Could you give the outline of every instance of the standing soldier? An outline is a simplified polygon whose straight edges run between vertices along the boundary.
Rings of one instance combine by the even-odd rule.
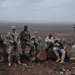
[[[64,63],[66,52],[65,50],[66,49],[66,41],[65,38],[62,37],[62,34],[60,33],[57,34],[57,38],[55,38],[55,47],[53,48],[53,50],[56,56],[57,56],[57,59],[56,62],[59,62],[60,61],[60,63]],[[62,53],[61,59],[60,58],[58,51],[60,51]],[[60,60],[61,60],[61,61]]]
[[[28,26],[26,25],[25,24],[24,29],[25,30],[21,31],[20,35],[21,45],[22,49],[22,53],[23,57],[22,58],[25,63],[24,57],[25,53],[25,51],[27,46],[31,48],[30,41],[30,34],[28,30]]]
[[[28,31],[28,26],[26,25],[25,24],[24,29],[22,32],[21,30],[20,37],[22,49],[22,53],[24,54],[24,52],[27,44],[28,45],[30,41],[30,33]]]
[[[21,64],[20,59],[19,51],[18,48],[20,44],[20,39],[18,33],[16,33],[16,27],[14,26],[11,27],[11,32],[8,33],[5,40],[8,46],[8,62],[9,60],[8,66],[11,66],[12,57],[12,53],[13,51],[18,61],[18,64]]]
[[[75,25],[73,26],[74,30],[72,37],[72,43],[71,41],[72,47],[71,51],[72,55],[70,59],[71,60],[75,60]]]

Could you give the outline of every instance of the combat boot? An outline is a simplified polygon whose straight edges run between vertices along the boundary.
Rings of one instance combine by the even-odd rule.
[[[57,57],[59,58],[55,61],[58,62],[60,61],[60,57]]]
[[[9,61],[8,66],[11,66],[11,62],[10,63]]]
[[[21,63],[18,59],[18,64],[22,64]]]
[[[70,60],[75,60],[75,57],[71,57]]]
[[[65,63],[64,60],[61,60],[60,63]]]

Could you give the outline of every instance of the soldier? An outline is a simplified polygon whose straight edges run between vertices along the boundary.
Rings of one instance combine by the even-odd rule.
[[[49,34],[46,38],[45,41],[46,53],[47,54],[48,54],[49,49],[53,50],[54,44],[54,39],[52,35],[53,34]],[[47,64],[48,60],[48,55],[47,55],[46,62]]]
[[[54,43],[54,37],[53,39],[52,34],[48,34],[50,35],[46,37],[45,41],[46,53],[48,52],[49,48],[52,48]]]
[[[22,49],[22,54],[24,54],[25,49],[28,44],[29,46],[30,38],[30,33],[28,31],[28,26],[26,25],[25,24],[24,29],[22,32],[21,30],[20,37]]]
[[[24,63],[26,59],[26,56],[28,61],[29,59],[29,58],[32,54],[33,55],[34,50],[34,46],[30,43],[30,34],[28,30],[28,26],[26,25],[25,24],[24,29],[22,32],[21,30],[20,37],[22,49],[22,59]],[[28,50],[29,52],[27,54],[24,52],[28,51],[26,50],[27,48],[28,46]],[[29,57],[27,57],[28,55]],[[24,59],[24,57],[25,57],[25,58]]]
[[[65,38],[62,37],[62,34],[60,33],[57,34],[57,38],[55,38],[55,47],[53,48],[53,50],[57,58],[56,62],[59,62],[60,61],[60,63],[64,63],[66,52],[65,50],[66,49],[66,46],[67,44],[66,44],[66,41]],[[62,53],[61,59],[60,58],[58,51],[60,51]],[[60,60],[61,60],[61,61]]]
[[[11,32],[8,33],[5,40],[8,46],[8,62],[9,60],[8,66],[11,66],[12,57],[12,53],[13,51],[18,61],[18,64],[21,64],[20,59],[19,51],[18,48],[20,44],[20,39],[18,33],[16,33],[16,27],[14,26],[11,27]]]
[[[53,34],[49,34],[46,38],[45,41],[46,53],[47,55],[49,50],[49,49],[53,50],[54,44],[54,39],[52,35]],[[49,57],[48,59],[48,54],[46,58],[46,62],[47,64]]]
[[[42,39],[39,35],[38,31],[35,31],[35,35],[31,37],[31,41],[35,47],[36,53],[38,53],[42,46]]]
[[[35,60],[39,66],[40,63],[40,60],[39,59],[40,53],[39,53],[42,47],[42,39],[39,35],[38,31],[35,31],[34,37],[33,35],[31,38],[31,43],[33,44],[36,51],[35,58],[37,59]]]
[[[71,60],[75,60],[75,25],[73,26],[74,30],[72,37],[72,42],[71,40],[72,47],[71,51],[72,55],[70,59]]]

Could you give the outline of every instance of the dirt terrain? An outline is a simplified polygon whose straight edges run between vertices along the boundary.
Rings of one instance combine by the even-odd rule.
[[[53,62],[54,61],[50,61],[47,63],[43,62],[42,64],[38,65],[36,63],[32,63],[32,64],[28,66],[22,65],[20,65],[16,66],[18,65],[13,65],[10,67],[7,66],[7,64],[0,64],[0,75],[75,75],[75,62],[74,64],[75,61],[71,61],[64,63],[66,64],[61,64]]]
[[[29,61],[27,65],[23,64],[19,65],[18,64],[14,64],[10,67],[7,66],[8,62],[4,63],[0,63],[0,75],[75,75],[75,61],[71,61],[69,60],[64,63],[65,64],[56,63],[55,60],[49,60],[48,62],[44,61],[42,63],[38,64],[36,62],[32,62],[30,63]],[[69,43],[70,43],[71,39],[72,29],[72,25],[63,25],[65,26],[59,25],[57,26],[53,25],[55,26],[51,25],[46,25],[48,26],[44,25],[42,26],[41,24],[41,27],[36,25],[37,26],[33,25],[33,26],[29,24],[29,30],[31,33],[31,35],[33,35],[35,30],[38,30],[40,33],[40,35],[43,39],[43,43],[45,38],[49,33],[53,33],[54,38],[55,37],[57,33],[58,32],[62,32],[63,36],[66,38]],[[4,24],[0,24],[1,27],[0,28],[1,29],[0,32],[2,33],[3,37],[4,39],[5,37],[7,32],[10,31],[10,25],[11,24]],[[69,58],[71,55],[71,46],[68,46],[66,50],[68,54]],[[25,25],[21,24],[23,25],[22,28],[19,24],[16,24],[17,26],[19,30],[18,30],[19,34],[22,29],[23,31],[23,27]],[[3,27],[3,25],[5,26],[6,25],[6,27]],[[16,25],[14,24],[12,24],[11,25]],[[21,27],[21,30],[20,28]],[[43,55],[43,52],[42,53]]]

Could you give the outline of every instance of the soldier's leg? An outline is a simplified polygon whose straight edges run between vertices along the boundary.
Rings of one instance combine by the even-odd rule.
[[[20,55],[18,49],[16,52],[16,57],[18,61],[18,64],[21,64],[20,59]]]
[[[13,47],[11,45],[8,49],[8,63],[9,61],[8,66],[11,66],[12,56],[11,51]]]
[[[59,56],[58,49],[59,51],[58,47],[54,47],[53,50],[56,56],[59,57]]]
[[[25,56],[25,51],[27,44],[23,44],[22,49],[22,62],[25,63],[26,63],[28,59],[26,55]]]
[[[62,49],[60,50],[62,54],[61,58],[61,62],[59,63],[64,63],[66,52],[64,49]]]
[[[12,56],[10,52],[8,55],[8,63],[9,61],[8,66],[11,66],[11,63],[12,59],[11,58]]]
[[[22,45],[22,61],[24,61],[25,51],[26,45]]]
[[[50,47],[49,45],[46,49],[46,54],[47,54],[50,48]]]
[[[46,62],[47,64],[49,59],[48,56],[49,46],[45,46],[44,48],[46,51],[46,56],[47,54],[46,58]]]
[[[6,51],[6,44],[3,44],[3,56],[4,62],[7,62],[8,59],[7,58],[8,55]]]
[[[59,62],[60,61],[60,57],[58,52],[59,48],[58,47],[54,47],[53,50],[57,58],[56,62]]]
[[[27,45],[23,44],[21,45],[22,49],[22,55],[24,55],[24,53],[26,46]]]
[[[30,47],[31,49],[29,53],[32,57],[34,55],[35,49],[34,45],[31,44]]]
[[[31,49],[29,53],[30,55],[30,61],[35,61],[36,57],[35,56],[36,52],[35,47],[32,43],[31,45]]]
[[[12,61],[11,56],[12,58],[12,54],[10,52],[8,55],[8,61],[11,62]]]
[[[71,51],[71,55],[72,55],[70,59],[71,60],[75,60],[75,45],[73,45]]]

